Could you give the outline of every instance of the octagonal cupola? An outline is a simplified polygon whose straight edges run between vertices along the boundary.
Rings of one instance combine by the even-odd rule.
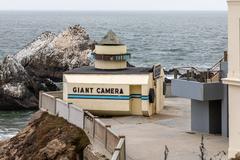
[[[94,55],[95,59],[95,67],[96,69],[111,70],[115,70],[126,69],[127,67],[127,61],[130,57],[130,54],[127,54],[127,46],[122,43],[121,42],[119,38],[114,32],[110,30],[107,34],[107,35],[103,37],[103,38],[95,47],[95,51]]]

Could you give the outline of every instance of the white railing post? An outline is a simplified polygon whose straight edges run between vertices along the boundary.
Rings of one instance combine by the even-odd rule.
[[[82,128],[84,131],[85,127],[85,110],[81,110],[83,111],[83,120],[82,124],[83,124]]]
[[[83,121],[84,119],[83,124],[83,130],[85,130],[85,116],[86,114],[84,110],[83,115]]]
[[[39,109],[43,108],[42,107],[42,97],[43,91],[40,91],[39,94]]]
[[[58,97],[54,97],[54,104],[55,108],[54,109],[54,113],[52,114],[56,115],[57,114],[56,111],[57,113],[56,107],[57,109],[57,101]]]
[[[120,152],[119,150],[115,150],[111,159],[112,160],[119,160],[119,156]]]
[[[68,115],[67,119],[69,122],[70,118],[70,105],[74,103],[69,102],[68,105]]]
[[[97,116],[93,116],[93,138],[95,138],[95,132],[96,122],[96,118],[99,118]]]
[[[122,158],[124,159],[123,160],[126,160],[126,140],[125,136],[122,135],[118,137],[120,137],[120,141],[122,138],[124,141],[122,146],[120,147],[123,147],[123,150],[122,149],[121,152],[123,151],[125,153],[123,153],[124,157],[123,157],[120,157],[121,160],[123,159]],[[121,156],[122,154],[119,155]]]
[[[108,128],[111,128],[111,125],[106,125],[105,128],[106,129],[105,136],[105,149],[107,149],[107,145],[108,141],[107,139],[108,137],[107,136],[108,132]]]

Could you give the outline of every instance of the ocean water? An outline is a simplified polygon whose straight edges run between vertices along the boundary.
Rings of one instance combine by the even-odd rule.
[[[206,68],[211,66],[223,56],[223,52],[227,47],[227,12],[214,12],[206,11],[204,12],[0,12],[0,60],[5,56],[9,54],[14,54],[34,39],[38,35],[45,31],[50,31],[58,33],[62,31],[70,25],[79,24],[86,28],[92,39],[99,40],[105,35],[107,31],[111,29],[119,35],[122,40],[128,47],[128,52],[132,54],[131,63],[137,66],[150,66],[159,63],[167,69],[174,67],[188,66],[192,66],[200,68]],[[20,129],[26,124],[32,112],[0,112],[0,139],[13,136]]]
[[[0,140],[10,138],[18,133],[26,124],[29,121],[30,117],[30,115],[34,112],[32,111],[10,111],[12,112],[4,111],[0,111]]]

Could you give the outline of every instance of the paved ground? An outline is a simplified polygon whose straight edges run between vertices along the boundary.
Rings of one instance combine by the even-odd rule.
[[[127,151],[127,160],[164,160],[164,155],[165,145],[169,148],[168,160],[196,160],[200,159],[199,156],[200,153],[199,148],[201,141],[202,133],[194,133],[190,132],[190,101],[186,99],[178,98],[167,98],[165,104],[165,108],[160,115],[156,115],[152,117],[133,116],[123,117],[106,118],[102,119],[106,124],[111,124],[113,129],[118,133],[126,136],[127,144],[126,143]],[[207,150],[206,152],[209,157],[213,157],[213,160],[215,159],[220,160],[218,159],[213,156],[222,151],[226,152],[228,147],[228,139],[217,135],[210,135],[204,134],[204,143]],[[226,159],[225,155],[222,159]]]

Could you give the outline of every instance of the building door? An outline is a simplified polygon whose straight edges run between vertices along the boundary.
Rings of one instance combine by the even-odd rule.
[[[141,85],[131,85],[130,88],[130,105],[131,113],[134,115],[142,115],[142,99],[141,101],[142,96],[141,89]]]

